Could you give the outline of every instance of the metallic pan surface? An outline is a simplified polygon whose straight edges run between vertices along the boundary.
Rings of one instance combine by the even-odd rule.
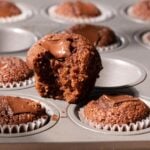
[[[97,79],[96,83],[96,87],[111,88],[126,87],[133,86],[141,82],[145,79],[146,75],[146,73],[144,69],[136,63],[132,61],[127,61],[123,59],[115,59],[105,58],[106,57],[102,58],[103,69],[100,73],[100,78]]]
[[[10,27],[12,28],[0,28],[0,53],[16,52],[26,50],[35,42],[37,41],[37,37],[32,33],[23,29],[19,28],[14,28]]]
[[[141,150],[145,149],[149,149],[150,145],[150,132],[145,133],[136,135],[128,135],[124,136],[120,135],[117,136],[94,132],[89,130],[86,130],[80,127],[69,118],[67,111],[68,104],[65,102],[57,100],[53,100],[49,98],[42,98],[42,102],[54,103],[59,111],[60,115],[59,121],[51,128],[37,134],[19,137],[15,137],[9,138],[5,137],[0,137],[0,149],[5,150],[11,149],[34,150],[59,149],[66,150],[87,150],[91,149],[98,150],[108,150],[112,149],[116,150],[131,149]],[[119,50],[101,54],[102,59],[105,58],[112,60],[118,59],[126,63],[126,60],[132,64],[132,67],[142,66],[142,70],[144,69],[148,76],[142,82],[137,85],[132,86],[136,92],[139,97],[145,97],[147,101],[150,101],[150,60],[149,62],[150,55],[150,51],[146,48],[142,46],[134,39],[135,33],[142,32],[146,27],[149,31],[150,27],[148,23],[143,23],[135,22],[127,18],[122,12],[126,7],[138,1],[132,0],[94,0],[90,0],[97,3],[107,6],[113,10],[115,10],[115,16],[112,18],[102,22],[96,22],[97,25],[105,25],[110,27],[119,33],[127,36],[129,42],[127,46],[123,47]],[[0,30],[3,28],[17,28],[24,29],[36,35],[40,36],[52,32],[58,31],[58,29],[67,28],[68,25],[59,23],[52,20],[47,17],[44,17],[42,13],[48,7],[57,4],[60,0],[19,0],[11,0],[17,2],[22,2],[35,10],[38,13],[28,19],[13,23],[0,24]],[[18,51],[14,53],[5,53],[7,52],[0,53],[0,56],[7,55],[26,57],[26,51],[22,51],[22,49],[25,49],[31,45],[29,44],[26,48],[26,43],[24,46],[24,42],[28,41],[30,37],[26,38],[21,38],[16,46],[11,43],[12,50],[6,49],[7,51],[16,50],[18,45],[19,45]],[[12,95],[16,94],[19,95],[23,95],[31,97],[40,97],[36,91],[33,87],[29,88],[3,91],[0,91],[0,95]],[[9,43],[1,39],[7,44],[5,48],[10,48]],[[121,87],[120,90],[126,89],[131,90],[129,88],[125,88]],[[138,67],[137,70],[141,71],[141,67]],[[5,49],[0,49],[0,50],[5,51]],[[15,39],[13,36],[12,41]],[[23,43],[19,43],[23,41]]]

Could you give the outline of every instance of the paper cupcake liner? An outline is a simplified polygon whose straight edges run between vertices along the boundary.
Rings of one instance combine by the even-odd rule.
[[[122,42],[120,38],[118,36],[117,38],[117,42],[113,44],[112,44],[109,46],[105,46],[101,47],[97,46],[96,49],[100,52],[106,52],[111,51],[116,49],[122,45]]]
[[[48,119],[49,118],[41,118],[37,120],[32,121],[34,122],[29,122],[25,124],[13,125],[0,125],[0,133],[4,134],[6,133],[10,134],[11,133],[19,133],[32,131],[42,127],[43,126],[47,123]]]
[[[79,117],[82,122],[90,126],[91,127],[93,127],[97,129],[112,131],[119,132],[127,132],[136,131],[148,128],[149,126],[150,128],[150,115],[144,119],[143,119],[140,121],[135,122],[135,123],[125,124],[120,125],[116,124],[113,125],[109,124],[108,125],[98,124],[95,122],[93,122],[89,120],[84,116],[84,111],[83,113],[84,108],[81,108],[79,111]]]
[[[55,11],[58,6],[56,5],[53,6],[48,9],[48,15],[54,19],[54,20],[59,21],[63,23],[67,23],[70,22],[82,24],[83,23],[92,23],[100,21],[103,21],[107,19],[112,17],[113,16],[113,12],[109,10],[102,6],[100,6],[96,4],[97,8],[103,13],[99,16],[86,18],[84,18],[78,17],[80,18],[72,17],[66,17],[62,15],[56,13]]]
[[[142,35],[142,41],[143,43],[148,45],[149,47],[150,45],[150,37],[149,39],[150,35],[150,31],[145,33]]]
[[[32,77],[28,79],[23,81],[8,83],[10,82],[6,83],[0,83],[0,89],[10,89],[17,88],[26,87],[34,84],[35,80],[34,77]]]
[[[32,16],[32,10],[31,10],[22,4],[17,3],[16,5],[19,9],[20,7],[20,9],[22,13],[18,15],[9,17],[0,17],[0,23],[10,23],[19,21],[24,20]]]
[[[131,5],[127,10],[127,14],[132,17],[135,17],[136,19],[136,17],[133,12],[133,7]]]

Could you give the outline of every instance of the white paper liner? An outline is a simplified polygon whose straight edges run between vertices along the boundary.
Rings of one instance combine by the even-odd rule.
[[[143,43],[148,45],[149,47],[150,45],[150,31],[148,32],[143,34],[142,37],[142,41]]]
[[[97,46],[96,49],[100,52],[106,52],[111,51],[116,49],[122,45],[122,42],[120,38],[118,36],[117,38],[117,42],[113,44],[112,44],[109,46],[105,46],[101,47]]]
[[[148,128],[149,126],[150,128],[150,113],[149,116],[144,119],[140,120],[142,121],[138,121],[135,123],[130,123],[129,125],[125,124],[121,125],[113,124],[115,125],[107,124],[109,125],[98,124],[95,122],[93,122],[87,119],[84,115],[84,108],[81,108],[78,113],[79,113],[79,117],[81,121],[82,122],[90,126],[91,127],[93,127],[97,129],[112,131],[119,132],[127,132],[136,131]]]
[[[146,22],[150,23],[150,20],[145,20],[141,18],[140,18],[133,13],[133,6],[130,6],[127,10],[127,15],[140,22]]]
[[[10,23],[19,21],[24,20],[32,16],[32,10],[29,9],[29,8],[22,4],[18,3],[16,3],[16,6],[21,10],[21,14],[15,16],[7,17],[0,17],[0,23]]]
[[[113,12],[103,6],[99,6],[98,4],[95,4],[99,10],[100,10],[102,14],[100,16],[85,18],[78,17],[80,18],[73,17],[75,18],[71,17],[67,17],[56,13],[55,11],[58,6],[56,5],[53,6],[48,9],[48,15],[52,18],[57,21],[59,21],[63,23],[67,23],[70,22],[82,24],[83,23],[92,23],[100,21],[103,21],[112,17],[113,16]]]
[[[6,83],[0,83],[0,89],[10,89],[17,88],[26,87],[34,84],[35,80],[34,77],[30,77],[29,79],[23,81],[8,83],[10,82]]]
[[[32,131],[37,129],[43,126],[47,123],[48,119],[48,117],[46,118],[41,118],[37,120],[32,121],[34,122],[29,122],[25,124],[13,125],[0,125],[0,133],[4,134],[7,133],[7,134],[14,133],[19,133]]]

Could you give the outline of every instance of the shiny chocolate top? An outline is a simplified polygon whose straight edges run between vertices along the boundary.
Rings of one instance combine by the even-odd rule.
[[[40,111],[42,110],[40,109],[42,109],[40,104],[30,100],[17,97],[5,96],[0,96],[0,113],[3,113],[8,115],[12,115],[24,113],[32,113],[34,114]]]
[[[72,26],[70,29],[66,30],[66,32],[79,34],[85,37],[90,41],[96,46],[108,46],[112,44],[116,43],[117,39],[117,38],[114,32],[109,28],[105,26],[99,26],[87,24],[83,25],[79,24],[79,25]]]
[[[71,42],[66,40],[61,40],[62,39],[58,40],[44,40],[39,44],[42,46],[46,49],[49,50],[49,51],[54,57],[58,59],[67,57],[71,55],[70,48],[70,46]]]
[[[131,101],[136,101],[134,100],[139,101],[139,99],[132,96],[127,95],[123,95],[113,96],[103,95],[99,100],[98,102],[100,106],[100,107],[105,108],[110,108],[115,106],[119,104],[120,103]]]

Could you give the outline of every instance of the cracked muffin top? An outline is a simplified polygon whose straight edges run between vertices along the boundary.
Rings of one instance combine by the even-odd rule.
[[[124,124],[135,123],[136,121],[140,121],[148,116],[150,112],[150,110],[148,106],[138,98],[132,96],[126,95],[122,95],[114,96],[102,95],[97,101],[93,100],[87,104],[84,108],[84,115],[86,119],[92,122],[96,122],[98,124],[105,124],[103,125],[110,124],[112,125],[117,124],[121,125]]]
[[[67,17],[77,17],[75,18],[82,17],[82,18],[95,17],[101,15],[101,13],[99,9],[93,4],[88,2],[84,2],[80,0],[76,0],[78,1],[71,1],[63,3],[59,5],[57,6],[59,7],[57,7],[55,12],[60,15]]]

